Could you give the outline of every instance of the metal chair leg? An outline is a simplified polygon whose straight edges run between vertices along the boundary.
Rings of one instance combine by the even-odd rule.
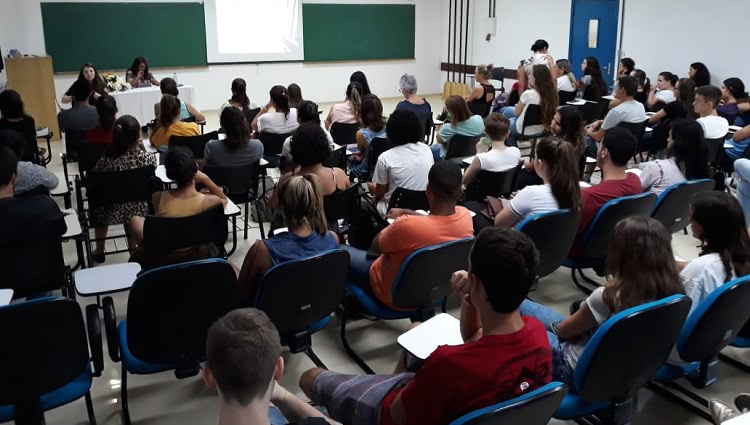
[[[249,223],[248,225],[249,215],[249,202],[245,202],[244,209],[245,207],[244,226],[244,240],[247,240],[248,236],[248,231]]]
[[[579,270],[577,269],[571,269],[571,276],[574,283],[581,291],[587,294],[591,294],[593,291],[579,282],[576,276],[576,270]]]
[[[259,206],[260,200],[256,200],[255,203],[258,221],[261,237],[261,239],[266,239],[265,230],[263,225],[263,221],[262,216],[260,212]]]
[[[127,392],[127,371],[123,365],[121,368],[121,397],[122,419],[123,425],[131,425],[131,420],[129,410]]]
[[[340,332],[342,343],[346,352],[357,364],[365,373],[370,374],[374,374],[374,372],[354,350],[350,346],[346,337],[346,322],[348,313],[348,305],[349,303],[348,296],[346,296],[344,302],[344,306],[343,313],[341,319],[341,323]]]
[[[231,224],[232,228],[232,248],[226,254],[225,258],[229,258],[235,251],[237,246],[237,236],[236,219],[236,215],[232,216],[232,220]]]
[[[327,370],[328,368],[314,352],[312,348],[307,348],[309,349],[305,350],[305,354],[310,358],[317,367],[322,368]]]
[[[93,404],[91,395],[90,391],[85,394],[85,399],[89,421],[89,425],[96,425],[96,419],[93,407]]]

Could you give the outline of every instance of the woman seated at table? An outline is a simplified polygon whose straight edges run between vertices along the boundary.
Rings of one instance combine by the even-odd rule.
[[[454,136],[459,135],[473,137],[478,137],[482,135],[484,130],[484,125],[483,118],[478,115],[472,115],[464,98],[458,95],[453,95],[446,99],[445,106],[450,118],[450,122],[442,125],[438,132],[436,137],[437,143],[431,146],[433,154],[434,160],[438,161],[445,157],[448,151],[449,145]]]
[[[134,88],[154,86],[159,86],[161,82],[154,77],[149,70],[147,62],[145,58],[139,56],[134,59],[133,63],[126,73],[126,82],[130,84]]]
[[[278,186],[281,213],[289,231],[280,233],[269,239],[259,240],[250,248],[243,262],[238,281],[241,297],[245,304],[252,304],[262,277],[271,267],[291,261],[310,257],[339,247],[338,239],[328,228],[323,207],[323,196],[319,179],[314,174],[304,174],[290,177]]]
[[[157,128],[151,136],[151,144],[156,148],[169,145],[169,140],[171,136],[200,136],[200,131],[198,125],[192,122],[182,122],[180,119],[181,104],[178,98],[171,95],[163,95],[160,104],[160,112]]]
[[[234,107],[240,109],[245,115],[247,117],[249,112],[256,109],[260,109],[255,100],[252,99],[247,96],[247,88],[246,81],[241,78],[236,78],[232,81],[231,88],[232,97],[219,108],[219,117],[226,107]]]
[[[86,63],[81,67],[77,80],[85,80],[89,82],[92,90],[89,99],[89,103],[93,106],[99,97],[106,94],[106,86],[102,78],[94,66],[90,63]],[[75,99],[73,96],[73,88],[71,86],[62,97],[61,102],[65,104],[75,103]]]
[[[607,84],[602,75],[601,67],[597,58],[593,57],[586,57],[583,62],[581,68],[584,75],[578,83],[578,87],[581,91],[581,97],[585,100],[596,102],[600,101],[602,96],[606,96],[609,92]]]
[[[432,118],[432,112],[430,104],[423,98],[417,95],[418,86],[416,79],[413,75],[407,74],[403,74],[400,79],[400,91],[405,99],[398,103],[395,109],[410,109],[417,113],[420,117],[425,116]]]
[[[510,147],[506,146],[505,141],[508,136],[510,126],[508,118],[498,113],[493,113],[484,118],[485,130],[486,138],[477,144],[477,154],[472,161],[470,165],[466,170],[463,177],[463,182],[464,186],[469,187],[475,180],[481,171],[486,171],[496,173],[502,172],[516,167],[521,158],[521,151],[516,147]]]
[[[494,101],[495,95],[495,87],[488,82],[492,77],[493,64],[488,65],[479,65],[475,71],[475,79],[477,84],[465,99],[467,103],[477,105],[479,109],[483,108],[487,111],[489,111]]]
[[[180,100],[180,120],[186,120],[191,117],[195,117],[195,122],[202,123],[206,121],[205,115],[191,104],[184,101]],[[160,89],[162,95],[167,94],[171,95],[179,99],[179,92],[177,84],[173,78],[165,78],[161,80]],[[154,111],[157,121],[159,120],[160,103],[156,103],[154,106]]]
[[[155,156],[147,153],[142,149],[140,136],[141,126],[134,117],[126,115],[118,119],[114,124],[112,143],[106,149],[103,156],[96,164],[93,170],[98,171],[112,172],[125,171],[145,167],[151,165],[156,167],[157,161]],[[148,202],[134,201],[124,203],[93,208],[91,212],[91,221],[95,228],[96,245],[92,255],[93,260],[99,263],[104,262],[105,239],[109,225],[124,225],[128,238],[128,247],[131,252],[140,244],[143,238],[143,224],[148,211]]]
[[[346,102],[333,105],[325,121],[326,128],[330,130],[332,123],[353,124],[361,122],[361,101],[363,89],[359,82],[353,81],[347,86],[346,93]]]
[[[115,98],[107,95],[99,97],[96,103],[96,107],[100,125],[99,126],[88,131],[86,138],[87,143],[96,143],[105,144],[112,143],[114,135],[114,127],[118,110]]]
[[[24,136],[25,142],[23,153],[23,157],[18,160],[40,163],[36,135],[35,119],[24,112],[24,105],[19,93],[14,90],[8,89],[0,92],[0,123],[0,130],[12,130],[20,132]]]
[[[351,157],[358,162],[352,164],[351,171],[357,175],[362,177],[368,173],[367,154],[369,146],[372,140],[376,138],[387,138],[385,127],[386,122],[383,116],[383,108],[382,103],[376,95],[372,94],[363,96],[361,113],[362,117],[362,126],[357,132],[355,136],[357,147],[359,152]]]
[[[252,128],[259,133],[289,134],[295,131],[299,125],[297,121],[297,109],[289,107],[289,96],[286,87],[277,85],[270,90],[270,99],[267,105],[263,106],[252,122]],[[273,108],[274,112],[269,111]]]
[[[238,108],[226,108],[222,113],[220,119],[220,123],[225,132],[226,136],[225,140],[212,140],[207,143],[204,149],[204,159],[208,165],[219,167],[238,167],[250,164],[260,160],[263,155],[263,145],[259,140],[251,138],[250,128],[244,115]]]
[[[329,131],[321,126],[320,114],[318,112],[319,108],[317,104],[308,100],[303,100],[299,105],[297,112],[297,118],[300,126],[305,123],[313,123],[321,127],[329,143],[331,150],[332,151],[340,147],[334,143],[332,136]],[[291,142],[294,136],[293,134],[284,141],[282,148],[282,154],[283,162],[287,162],[287,166],[293,162],[291,151]]]
[[[665,71],[659,74],[656,85],[652,86],[647,100],[648,110],[656,112],[676,100],[674,89],[678,81],[678,77],[670,72]]]

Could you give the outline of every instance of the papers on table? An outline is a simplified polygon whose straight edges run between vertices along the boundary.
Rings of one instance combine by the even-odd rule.
[[[421,359],[425,359],[441,345],[460,345],[464,343],[463,339],[460,332],[460,321],[448,314],[442,313],[428,320],[415,328],[410,330],[398,337],[397,341],[403,348],[415,356]]]
[[[89,296],[102,295],[127,290],[131,288],[138,274],[141,270],[141,266],[137,263],[123,263],[78,270],[74,274],[76,290],[81,296]]]

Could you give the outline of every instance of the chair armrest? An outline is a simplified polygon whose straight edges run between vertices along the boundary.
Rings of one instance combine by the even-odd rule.
[[[95,304],[86,305],[86,320],[91,358],[94,370],[93,372],[93,376],[98,377],[100,376],[104,366],[103,351],[101,329],[101,323],[99,315],[98,306]]]
[[[108,296],[103,298],[102,303],[104,314],[104,322],[107,340],[109,355],[113,362],[120,362],[119,340],[117,332],[116,316],[114,304],[112,298]]]

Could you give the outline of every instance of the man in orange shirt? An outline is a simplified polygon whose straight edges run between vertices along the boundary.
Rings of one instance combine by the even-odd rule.
[[[407,257],[415,251],[428,246],[473,236],[473,223],[468,209],[455,205],[462,193],[462,176],[459,165],[446,161],[440,161],[432,166],[429,172],[426,193],[430,208],[429,215],[418,214],[414,211],[401,209],[391,209],[386,216],[396,220],[375,237],[369,252],[380,254],[376,259],[368,258],[368,252],[345,245],[341,246],[350,253],[351,260],[349,278],[350,282],[360,287],[390,308],[397,309],[392,300],[392,286],[400,268]]]

